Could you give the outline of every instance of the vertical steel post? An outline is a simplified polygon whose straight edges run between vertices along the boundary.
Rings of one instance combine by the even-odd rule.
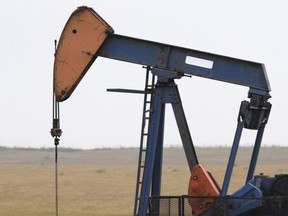
[[[161,187],[162,166],[163,156],[163,147],[164,135],[164,131],[165,111],[165,104],[162,104],[161,107],[161,111],[160,116],[161,114],[158,134],[158,137],[156,149],[155,158],[153,171],[152,186],[151,195],[154,196],[158,196],[160,195]]]
[[[229,159],[225,175],[222,188],[220,195],[221,196],[226,196],[227,194],[228,189],[232,173],[236,157],[239,144],[243,128],[244,124],[239,118],[238,121],[236,132],[233,143]]]
[[[259,128],[257,134],[257,135],[254,146],[253,151],[251,158],[251,159],[247,176],[246,180],[246,184],[247,183],[253,178],[255,170],[258,157],[261,145],[262,139],[264,132],[264,128],[265,130],[266,123],[263,123]]]
[[[138,216],[145,216],[146,214],[151,185],[152,180],[152,176],[154,165],[156,150],[161,119],[162,106],[161,99],[161,92],[157,91],[156,90],[153,96],[153,104],[152,108],[151,119],[149,123],[149,134],[147,144],[147,149],[145,166],[143,176],[143,180],[142,185],[139,205],[138,212]]]
[[[160,121],[159,125],[157,143],[154,162],[152,179],[151,196],[160,196],[161,192],[161,187],[162,171],[163,151],[164,132],[165,112],[165,103],[162,103],[161,106]],[[160,199],[152,199],[152,213],[158,214],[159,212],[159,203]]]

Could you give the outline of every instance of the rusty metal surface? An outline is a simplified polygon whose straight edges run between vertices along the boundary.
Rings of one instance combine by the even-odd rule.
[[[57,100],[61,102],[67,99],[72,93],[96,58],[96,52],[104,41],[109,33],[113,33],[113,29],[92,9],[87,7],[79,7],[72,13],[65,26],[61,35],[55,55],[54,66],[54,90]]]

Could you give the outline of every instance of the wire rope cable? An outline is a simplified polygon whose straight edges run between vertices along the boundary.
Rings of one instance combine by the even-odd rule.
[[[59,208],[59,204],[58,193],[59,195],[58,188],[58,147],[60,139],[58,138],[62,135],[62,131],[60,128],[60,109],[59,100],[58,102],[54,91],[54,80],[53,82],[53,95],[52,100],[53,98],[52,115],[52,128],[50,132],[52,137],[54,138],[55,154],[55,210],[56,216],[58,216]],[[56,53],[56,48],[57,42],[55,39],[55,51]]]

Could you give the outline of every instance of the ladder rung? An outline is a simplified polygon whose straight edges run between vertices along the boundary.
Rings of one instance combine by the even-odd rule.
[[[155,82],[155,77],[154,73],[149,79],[149,73],[148,69],[147,71],[144,94],[145,93],[143,109],[144,107],[142,121],[143,121],[141,137],[142,140],[140,144],[140,150],[139,159],[141,159],[141,161],[139,161],[138,169],[137,186],[137,190],[135,198],[135,204],[134,208],[135,214],[137,216],[137,212],[138,212],[141,199],[141,191],[143,186],[143,182],[145,169],[147,169],[147,167],[145,168],[146,163],[148,135],[149,135],[149,128],[147,128],[147,124],[149,124],[150,118],[153,111],[152,107],[153,99],[153,94],[155,89],[155,85],[154,80]]]

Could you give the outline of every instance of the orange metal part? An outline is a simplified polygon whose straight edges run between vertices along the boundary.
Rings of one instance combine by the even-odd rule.
[[[61,102],[67,99],[72,93],[96,58],[96,52],[109,34],[114,32],[112,28],[91,8],[82,6],[78,8],[72,13],[65,26],[61,35],[55,55],[54,66],[54,90],[57,101]]]
[[[193,196],[193,198],[189,198],[189,203],[192,209],[193,213],[194,216],[198,216],[213,207],[214,199],[209,197],[213,197],[221,195],[220,194],[220,189],[214,178],[212,177],[211,173],[207,172],[202,165],[198,164],[193,167],[191,174],[190,181],[189,180],[188,194],[189,196]]]

